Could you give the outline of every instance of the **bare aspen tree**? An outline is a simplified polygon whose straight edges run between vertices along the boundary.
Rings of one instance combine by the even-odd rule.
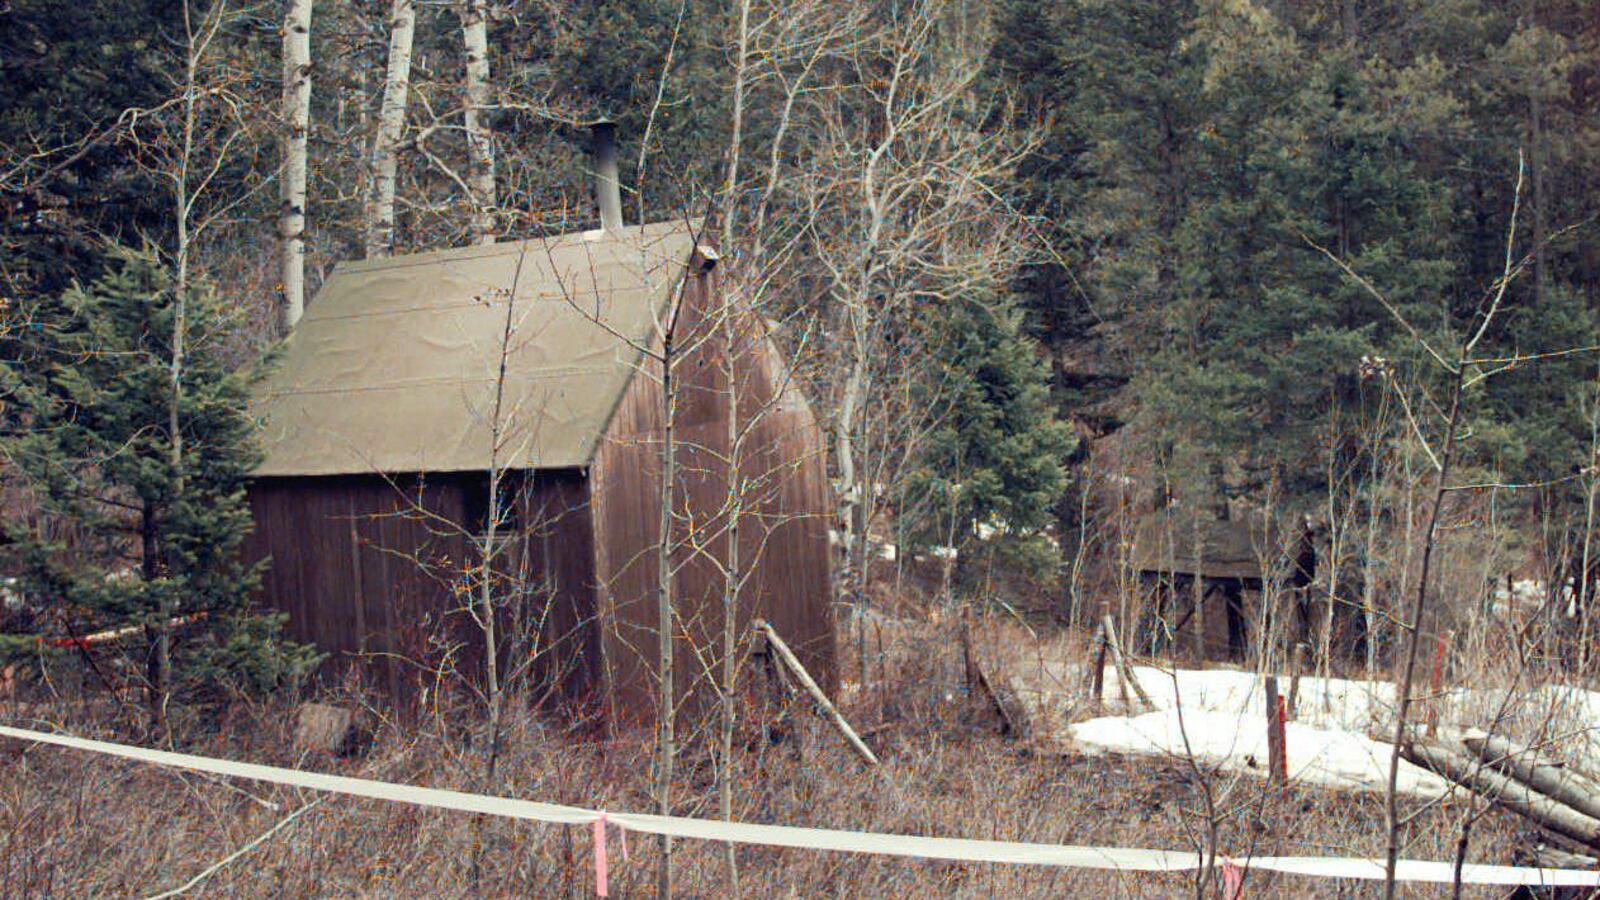
[[[190,230],[192,205],[190,170],[194,152],[199,87],[197,74],[201,55],[213,32],[198,41],[190,4],[184,2],[183,14],[186,41],[184,48],[184,79],[181,91],[181,147],[173,177],[175,212],[174,316],[170,358],[169,463],[174,473],[175,493],[181,495],[183,488],[183,438],[180,418],[182,403],[182,381],[186,332],[186,300],[189,284],[189,268],[192,243]],[[171,603],[168,599],[158,614],[153,680],[155,685],[154,718],[159,728],[166,729],[166,712],[172,689],[171,654]],[[214,4],[218,25],[224,3]],[[147,519],[145,531],[148,542],[152,524]],[[152,553],[146,552],[146,565],[150,566]]]
[[[659,494],[660,512],[656,553],[657,571],[658,689],[657,712],[657,811],[662,816],[672,815],[671,782],[677,749],[675,730],[677,708],[675,691],[673,641],[676,624],[674,609],[674,567],[672,561],[673,506],[677,473],[676,444],[675,436],[677,401],[674,379],[676,324],[682,304],[680,296],[660,331],[661,407],[663,429]],[[661,853],[657,875],[657,896],[667,898],[673,896],[672,836],[663,834],[660,839]]]
[[[667,300],[654,317],[650,335],[643,341],[617,331],[597,311],[578,299],[584,285],[562,284],[563,297],[572,308],[638,354],[656,384],[654,392],[661,424],[660,477],[656,497],[659,507],[656,523],[657,539],[650,561],[655,567],[656,645],[656,710],[653,791],[657,813],[665,816],[673,813],[672,782],[678,750],[677,720],[678,704],[674,641],[680,627],[676,609],[676,564],[674,556],[683,544],[675,536],[680,498],[677,421],[679,394],[677,367],[683,355],[701,346],[705,335],[680,335],[681,320],[690,290],[706,290],[704,282],[717,257],[702,247],[695,247],[690,272],[684,275],[678,261],[655,258],[641,240],[638,271],[647,284],[663,278],[675,280],[666,289]],[[620,206],[613,126],[604,122],[594,127],[597,203],[608,231],[616,238],[620,224]],[[674,843],[670,835],[661,834],[656,875],[656,897],[673,896]]]
[[[728,411],[727,418],[728,523],[722,606],[722,668],[720,688],[721,726],[719,746],[719,813],[725,821],[733,821],[733,748],[736,717],[738,614],[742,574],[740,552],[741,522],[744,512],[743,481],[743,436],[739,426],[739,401],[738,370],[734,362],[738,333],[733,316],[724,313],[723,330],[726,342]],[[738,894],[738,873],[735,846],[731,842],[724,847],[732,892]]]
[[[738,369],[734,364],[738,334],[731,311],[725,308],[721,317],[725,353],[728,402],[727,425],[728,515],[722,610],[722,670],[719,688],[721,709],[718,784],[719,815],[728,822],[733,820],[733,750],[736,710],[736,698],[739,589],[741,585],[740,552],[740,521],[743,514],[742,479],[742,439],[739,427]],[[732,117],[721,214],[723,252],[729,252],[733,246],[738,202],[739,166],[742,153],[744,107],[748,64],[750,0],[739,0],[734,39],[736,46],[732,90]],[[725,845],[725,857],[732,893],[738,894],[738,871],[735,845]]]
[[[790,200],[811,225],[814,240],[808,248],[827,281],[838,345],[834,458],[845,550],[843,591],[861,603],[868,552],[867,530],[877,503],[875,470],[887,432],[870,415],[893,372],[884,368],[907,363],[883,346],[893,322],[906,317],[916,302],[955,303],[996,285],[1025,252],[1026,243],[1013,234],[1014,215],[996,199],[995,187],[1034,146],[1029,136],[1005,132],[981,135],[971,127],[975,69],[950,65],[938,58],[939,28],[947,6],[934,0],[910,4],[890,22],[871,24],[865,34],[852,37],[838,101],[817,105],[818,124],[807,138]]]
[[[169,427],[169,450],[176,495],[183,493],[183,436],[180,419],[183,402],[183,371],[185,359],[186,319],[186,299],[190,284],[191,253],[193,248],[192,219],[198,189],[191,182],[198,126],[198,107],[201,89],[199,74],[201,64],[220,28],[227,9],[226,0],[217,0],[200,22],[195,23],[189,2],[183,6],[185,36],[184,53],[184,79],[181,90],[181,148],[172,177],[175,204],[174,223],[176,237],[173,290],[175,299],[171,356]],[[161,728],[167,728],[166,711],[172,692],[171,645],[172,619],[175,611],[170,600],[158,614],[155,664],[156,670],[156,721]]]
[[[185,479],[183,420],[188,309],[187,300],[193,287],[196,241],[238,198],[219,201],[214,195],[223,189],[215,177],[251,132],[244,100],[233,91],[241,76],[236,72],[213,72],[216,40],[230,14],[227,0],[217,0],[198,16],[188,1],[181,8],[183,35],[179,48],[181,73],[174,81],[174,92],[168,100],[151,109],[131,109],[124,114],[128,139],[140,159],[140,165],[169,187],[172,204],[172,264],[173,317],[168,369],[167,447],[174,497],[183,495]],[[167,712],[173,689],[171,644],[174,617],[179,613],[180,600],[165,591],[150,627],[151,652],[146,666],[152,722],[161,730],[167,729]],[[174,561],[163,557],[156,544],[157,510],[148,502],[141,504],[141,577],[152,584],[170,578]]]
[[[509,512],[506,504],[518,501],[504,497],[507,459],[521,459],[527,436],[522,435],[522,444],[509,443],[519,438],[517,409],[507,403],[506,388],[508,365],[515,349],[518,330],[516,291],[527,252],[526,247],[519,251],[510,287],[499,297],[505,307],[497,355],[493,397],[489,413],[489,451],[483,531],[478,537],[480,557],[474,617],[484,640],[484,689],[490,729],[490,743],[485,781],[493,783],[498,759],[503,710],[503,691],[498,655],[500,641],[496,621],[496,568],[503,551],[500,527]]]
[[[516,346],[520,323],[517,314],[516,292],[528,251],[525,245],[520,249],[509,287],[479,299],[492,307],[497,301],[505,304],[496,355],[493,394],[488,413],[489,447],[485,482],[484,517],[481,533],[468,535],[477,543],[475,595],[468,599],[468,608],[483,640],[483,696],[487,712],[489,737],[484,764],[484,791],[492,790],[497,774],[503,728],[504,690],[499,655],[502,639],[498,625],[499,609],[504,600],[497,588],[506,546],[501,527],[521,498],[504,496],[509,463],[521,462],[525,456],[526,435],[518,430],[519,409],[508,401],[506,389],[509,363]],[[481,838],[475,835],[471,871],[474,887],[478,888],[483,845]],[[482,829],[482,818],[475,819],[475,828]],[[462,523],[468,530],[478,523]]]
[[[395,202],[399,152],[405,125],[416,18],[414,0],[393,0],[389,19],[391,28],[386,77],[379,119],[370,154],[371,190],[365,213],[365,251],[368,258],[386,256],[392,251],[395,222]]]
[[[303,313],[305,298],[305,248],[307,157],[311,87],[310,31],[314,0],[288,0],[283,26],[283,106],[284,134],[282,140],[283,170],[280,183],[281,280],[283,296],[281,328],[285,333],[293,328]]]
[[[645,360],[654,365],[658,379],[656,395],[661,424],[660,479],[657,489],[657,539],[653,554],[656,573],[656,673],[657,677],[654,791],[658,815],[673,815],[672,782],[678,750],[676,661],[673,643],[679,626],[676,610],[676,565],[673,557],[680,544],[674,536],[679,477],[677,421],[679,393],[677,366],[683,353],[700,341],[689,340],[689,347],[680,346],[680,322],[689,290],[702,289],[695,282],[704,275],[704,271],[688,275],[669,288],[669,300],[654,322],[652,341],[642,345],[616,332],[612,333],[643,354]],[[673,841],[671,835],[661,834],[656,875],[656,897],[673,896]],[[615,157],[609,151],[596,154],[603,160],[598,178],[603,194],[616,191]],[[660,272],[641,247],[641,270],[647,279],[674,277],[670,263]],[[576,303],[575,308],[609,331],[608,324]],[[614,196],[604,205],[615,205]],[[695,262],[702,259],[697,249]]]
[[[487,38],[488,9],[486,0],[461,0],[459,11],[465,55],[465,101],[463,117],[471,166],[467,177],[472,207],[470,234],[474,244],[489,244],[495,241],[497,232],[495,155],[492,133],[486,120],[490,94],[490,69]]]

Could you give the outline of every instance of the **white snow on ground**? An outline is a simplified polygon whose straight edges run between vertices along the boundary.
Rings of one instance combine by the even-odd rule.
[[[1268,756],[1263,682],[1255,673],[1230,670],[1164,670],[1136,666],[1135,676],[1158,709],[1130,717],[1115,714],[1066,726],[1064,736],[1084,752],[1116,752],[1184,757],[1191,753],[1201,764],[1266,776]],[[1380,790],[1386,785],[1392,745],[1366,735],[1392,719],[1393,684],[1339,679],[1302,678],[1295,719],[1286,725],[1287,760],[1290,779],[1332,787]],[[1398,786],[1401,793],[1434,798],[1447,792],[1445,780],[1402,759]],[[1121,696],[1114,668],[1107,667],[1105,691],[1108,698]],[[1280,687],[1287,694],[1289,680],[1280,678]]]
[[[1053,651],[1011,658],[1005,684],[1027,711],[1037,732],[1087,753],[1116,752],[1184,758],[1191,750],[1201,764],[1265,777],[1268,763],[1263,679],[1256,673],[1228,668],[1193,670],[1135,666],[1135,676],[1155,705],[1155,712],[1139,707],[1125,717],[1116,667],[1108,665],[1104,673],[1103,712],[1116,714],[1073,722],[1084,711],[1084,673],[1081,663]],[[1301,678],[1295,712],[1286,729],[1289,777],[1306,783],[1379,791],[1386,789],[1394,723],[1395,686],[1387,680]],[[1433,697],[1422,671],[1410,718],[1419,724],[1431,713],[1441,728],[1494,730],[1582,768],[1600,772],[1600,692],[1570,685],[1449,683]],[[1444,780],[1403,760],[1397,785],[1403,793],[1432,798],[1446,792]],[[1279,677],[1280,693],[1289,694],[1290,678]]]

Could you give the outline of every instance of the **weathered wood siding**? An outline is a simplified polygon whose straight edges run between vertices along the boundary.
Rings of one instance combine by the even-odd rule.
[[[262,605],[289,613],[288,634],[329,654],[321,676],[327,681],[354,672],[401,703],[413,700],[437,685],[440,667],[476,678],[482,664],[482,636],[466,611],[465,576],[477,553],[465,528],[483,503],[481,475],[459,474],[428,477],[342,476],[256,479],[248,490],[256,528],[243,547],[246,561],[270,560],[259,591]],[[580,472],[539,472],[522,489],[514,551],[504,556],[506,573],[526,587],[502,614],[503,660],[531,671],[536,681],[557,683],[569,699],[581,699],[592,692],[596,656],[591,541],[586,484]]]
[[[827,532],[829,500],[820,429],[795,385],[789,385],[777,351],[753,316],[738,317],[729,333],[716,316],[717,279],[715,273],[689,279],[677,344],[690,348],[676,361],[675,447],[678,471],[675,519],[676,684],[691,709],[715,695],[710,682],[720,671],[724,581],[721,563],[728,560],[728,519],[735,499],[728,475],[730,457],[728,383],[730,371],[738,386],[743,510],[739,518],[741,567],[746,573],[737,606],[741,632],[755,615],[769,619],[826,689],[836,686]],[[600,619],[611,706],[620,720],[646,721],[652,716],[656,680],[661,453],[664,428],[660,363],[647,357],[614,414],[591,469]]]

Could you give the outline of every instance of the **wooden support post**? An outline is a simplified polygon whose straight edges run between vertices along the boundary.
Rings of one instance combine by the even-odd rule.
[[[752,624],[766,636],[769,645],[784,664],[812,697],[827,718],[859,756],[870,765],[875,766],[879,764],[877,757],[861,740],[855,731],[843,717],[810,675],[789,647],[769,624],[763,620],[757,620]]]
[[[1104,629],[1104,623],[1099,623],[1096,627],[1091,643],[1090,651],[1089,690],[1091,701],[1098,707],[1103,704],[1104,682],[1104,671],[1106,663],[1107,645]]]

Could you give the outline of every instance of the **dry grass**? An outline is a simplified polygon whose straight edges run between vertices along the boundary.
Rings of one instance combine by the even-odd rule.
[[[776,744],[751,727],[740,743],[737,816],[750,821],[1005,840],[1198,849],[1208,833],[1205,793],[1216,799],[1218,844],[1227,852],[1263,855],[1381,855],[1384,839],[1380,796],[1314,790],[1273,791],[1262,781],[1200,770],[1179,759],[1063,758],[999,737],[988,709],[964,688],[958,622],[891,624],[898,632],[867,655],[870,689],[856,689],[845,709],[885,760],[881,769],[867,772],[815,718],[790,708]],[[149,896],[178,886],[262,833],[313,797],[259,785],[236,785],[50,748],[0,747],[0,896]],[[461,896],[591,896],[588,829],[518,823],[333,796],[194,889],[192,896]],[[738,850],[742,896],[1139,897],[1197,896],[1195,878],[934,862],[751,847]],[[380,723],[370,751],[354,760],[298,755],[290,749],[292,709],[285,705],[235,705],[219,721],[191,725],[187,751],[439,787],[479,790],[483,735],[467,725],[472,715],[436,718],[408,727]],[[552,719],[523,713],[510,723],[495,794],[619,810],[649,809],[650,749],[643,737],[609,743],[565,730]],[[681,896],[722,897],[732,894],[720,846],[679,842]],[[1450,859],[1462,807],[1448,801],[1421,812],[1407,856]],[[1250,896],[1367,896],[1376,884],[1276,878],[1255,872],[1247,883]],[[1474,827],[1472,861],[1512,862],[1524,828],[1494,812]],[[715,782],[708,759],[690,752],[679,788],[682,815],[714,815]],[[59,705],[42,709],[72,733],[116,738],[133,735],[111,710]],[[614,897],[649,896],[655,844],[635,834],[629,862],[613,868]],[[1027,653],[1027,628],[985,638]],[[853,635],[843,635],[840,655],[853,657]],[[473,847],[483,848],[476,878]],[[845,677],[860,683],[851,660]]]

